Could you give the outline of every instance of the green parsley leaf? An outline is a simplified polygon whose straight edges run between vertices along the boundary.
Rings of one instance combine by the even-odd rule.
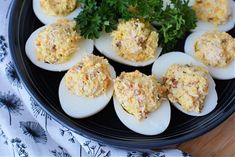
[[[83,10],[75,19],[77,22],[77,27],[82,36],[86,38],[93,39],[99,37],[102,31],[111,32],[116,29],[118,24],[119,20],[127,20],[135,18],[143,19],[152,23],[157,23],[156,27],[158,31],[160,39],[161,44],[166,52],[174,48],[178,40],[183,38],[186,32],[196,27],[196,16],[194,11],[188,6],[189,0],[170,0],[174,7],[167,6],[163,10],[163,0],[147,0],[143,1],[137,0],[77,0],[83,5]]]

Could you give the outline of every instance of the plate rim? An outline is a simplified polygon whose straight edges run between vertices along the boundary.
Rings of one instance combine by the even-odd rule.
[[[40,106],[45,111],[56,121],[61,125],[66,127],[72,131],[87,138],[94,140],[98,142],[107,144],[114,147],[127,149],[132,150],[139,149],[137,150],[144,149],[142,150],[149,149],[163,147],[175,145],[193,139],[202,135],[208,132],[216,127],[228,118],[235,112],[235,94],[228,104],[234,104],[233,107],[219,118],[211,125],[207,125],[204,129],[197,132],[191,132],[181,137],[178,137],[174,139],[161,140],[157,141],[150,141],[146,142],[136,143],[136,141],[127,141],[102,137],[99,135],[90,132],[84,129],[79,127],[68,120],[62,115],[56,112],[51,108],[45,104],[40,100],[39,95],[35,92],[30,83],[21,71],[22,69],[22,65],[18,64],[17,58],[20,56],[13,52],[21,52],[16,45],[20,45],[19,39],[19,35],[16,33],[19,32],[19,28],[15,29],[15,23],[19,23],[20,16],[18,17],[14,16],[17,9],[22,9],[22,4],[20,7],[18,4],[28,3],[23,0],[14,0],[11,9],[9,19],[8,30],[9,48],[11,57],[17,73],[20,78],[22,83],[24,87],[30,95]],[[131,147],[134,145],[136,147]],[[21,16],[21,10],[20,13]]]

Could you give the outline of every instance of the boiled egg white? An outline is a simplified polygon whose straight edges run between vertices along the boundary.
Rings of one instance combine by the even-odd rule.
[[[196,28],[191,31],[205,31],[214,29],[218,29],[220,31],[227,31],[231,30],[234,26],[235,22],[235,2],[232,0],[228,0],[230,3],[231,10],[232,12],[231,16],[228,21],[224,24],[219,25],[217,26],[209,22],[205,22],[205,21],[198,20],[196,24],[197,24]],[[195,0],[190,0],[189,2],[189,6],[191,6],[195,4]]]
[[[233,60],[227,67],[219,68],[217,67],[207,66],[210,73],[214,78],[224,80],[231,79],[235,78],[235,61]],[[197,31],[199,32],[194,32],[188,36],[185,42],[184,51],[188,54],[196,59],[195,52],[195,48],[194,48],[196,41],[206,32],[204,31]]]
[[[49,24],[53,23],[59,19],[64,18],[71,20],[72,20],[82,11],[81,7],[76,8],[76,9],[66,16],[54,16],[48,15],[45,13],[43,11],[40,4],[40,0],[33,0],[33,10],[38,19],[44,24]]]
[[[179,64],[183,65],[190,64],[198,66],[201,66],[207,69],[204,65],[197,61],[195,59],[188,55],[181,52],[170,52],[159,57],[154,63],[152,69],[152,74],[156,75],[156,77],[160,80],[162,80],[163,77],[166,73],[169,67],[174,64]],[[214,81],[210,75],[208,73],[209,87],[208,94],[204,102],[204,106],[201,113],[192,112],[188,112],[184,111],[182,107],[177,103],[173,103],[174,106],[181,111],[186,114],[193,116],[202,116],[207,114],[211,112],[216,107],[218,98],[217,93],[215,87],[216,86]]]
[[[38,33],[42,31],[46,26],[43,26],[34,31],[30,36],[27,41],[25,47],[26,54],[32,63],[41,68],[46,70],[53,71],[63,71],[67,70],[71,67],[76,64],[78,60],[79,60],[85,55],[89,53],[92,53],[94,48],[94,44],[93,40],[81,38],[78,43],[78,48],[71,58],[71,59],[64,63],[60,64],[49,64],[38,60],[37,58],[36,49],[36,45],[35,43]]]
[[[112,45],[112,42],[113,38],[111,37],[111,33],[105,33],[103,32],[99,38],[95,40],[95,46],[100,52],[101,53],[107,57],[115,61],[126,65],[138,67],[145,66],[152,64],[160,54],[162,50],[162,48],[158,47],[156,50],[155,57],[147,61],[137,62],[127,60],[123,58],[118,55],[115,49]]]
[[[114,108],[117,115],[120,120],[125,126],[131,130],[140,134],[147,135],[156,135],[161,133],[166,130],[170,122],[171,116],[171,111],[170,104],[168,100],[164,100],[158,109],[148,114],[147,118],[139,121],[132,115],[125,111],[115,96],[113,96],[113,98]]]
[[[114,88],[113,87],[113,81],[110,85],[106,92],[102,95],[98,96],[94,98],[89,98],[71,94],[71,93],[68,89],[65,84],[65,77],[63,77],[60,83],[59,88],[59,99],[61,106],[65,113],[72,117],[77,118],[85,118],[93,115],[104,109],[109,102],[112,97]],[[112,79],[115,79],[116,77],[116,73],[113,67],[111,65],[109,66],[110,70],[110,75]]]

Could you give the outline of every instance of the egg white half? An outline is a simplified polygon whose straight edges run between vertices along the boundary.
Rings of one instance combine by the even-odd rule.
[[[217,29],[221,31],[227,31],[231,30],[234,26],[235,22],[235,2],[233,0],[229,0],[231,8],[232,13],[230,19],[224,24],[219,25],[217,26],[211,23],[198,20],[196,28],[192,30],[193,32],[196,31],[205,31],[210,30]],[[190,0],[189,2],[189,6],[192,6],[195,2],[195,0]]]
[[[53,23],[59,19],[64,18],[71,20],[72,20],[82,11],[81,7],[76,8],[75,10],[66,16],[54,16],[48,15],[45,13],[43,11],[40,5],[40,0],[33,0],[33,9],[35,14],[40,21],[45,24],[49,24]]]
[[[35,43],[38,33],[42,31],[46,26],[43,26],[34,31],[30,36],[27,41],[25,47],[26,54],[29,59],[30,59],[32,63],[41,68],[46,70],[53,71],[63,71],[67,70],[74,65],[84,56],[93,52],[94,48],[94,44],[93,40],[87,39],[82,38],[78,43],[78,48],[76,52],[72,55],[71,59],[64,63],[60,64],[50,64],[42,62],[37,60],[36,49],[36,45]]]
[[[214,78],[222,80],[232,79],[235,78],[235,60],[233,60],[227,67],[221,68],[209,66],[207,66],[210,73]],[[206,32],[204,31],[198,31],[193,33],[188,36],[185,42],[184,51],[188,54],[196,59],[194,46],[198,38],[199,38]],[[197,60],[201,62],[203,61]]]
[[[140,121],[139,121],[132,115],[128,113],[124,110],[119,102],[115,96],[113,98],[114,108],[117,115],[120,120],[125,126],[131,130],[140,134],[147,135],[156,135],[161,133],[166,130],[170,122],[171,116],[171,110],[170,105],[168,100],[164,100],[159,108],[155,111],[149,114],[147,118]]]
[[[71,94],[71,93],[67,88],[65,84],[65,77],[63,77],[60,83],[59,88],[59,99],[61,106],[65,113],[72,117],[77,118],[85,118],[93,115],[97,113],[106,107],[112,97],[114,88],[113,87],[113,81],[106,92],[106,93],[97,97],[93,98],[89,98]],[[110,72],[112,79],[115,79],[116,77],[116,73],[113,67],[110,64]]]
[[[111,33],[102,33],[100,37],[99,38],[95,40],[95,46],[100,52],[101,53],[107,57],[115,61],[126,65],[138,67],[145,66],[152,64],[160,54],[162,50],[162,48],[158,47],[156,50],[156,52],[154,58],[147,61],[139,62],[129,61],[123,58],[118,55],[115,49],[112,45],[112,42],[113,38],[111,37]]]
[[[165,74],[170,66],[174,64],[179,64],[183,65],[190,64],[198,66],[201,66],[207,69],[203,64],[195,60],[195,59],[188,55],[181,52],[170,52],[159,57],[154,63],[152,69],[152,74],[154,74],[158,79],[162,79]],[[210,75],[208,73],[209,87],[208,94],[206,97],[204,104],[204,108],[203,108],[201,113],[192,112],[188,112],[184,111],[182,107],[177,103],[173,103],[175,107],[184,113],[193,116],[201,116],[205,115],[209,113],[216,107],[218,98],[217,93],[215,87],[216,86],[214,81]]]

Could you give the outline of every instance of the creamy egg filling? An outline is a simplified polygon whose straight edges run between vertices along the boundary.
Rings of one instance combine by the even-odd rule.
[[[124,21],[119,24],[117,30],[112,32],[111,36],[113,37],[112,45],[116,50],[117,54],[127,60],[134,61],[145,61],[154,58],[158,46],[158,42],[159,38],[158,37],[158,32],[154,31],[150,23],[144,22],[139,21],[141,20],[136,19],[132,19],[132,20],[125,22]]]
[[[117,99],[124,109],[129,113],[133,115],[139,120],[145,119],[149,113],[154,111],[155,110],[161,105],[163,93],[164,93],[164,90],[153,75],[149,76],[146,75],[136,70],[137,71],[125,73],[127,72],[122,72],[118,78],[114,80],[114,89],[115,95]]]
[[[231,16],[231,12],[232,12],[229,0],[195,0],[195,4],[191,7],[195,10],[197,18],[200,20],[212,23],[216,25],[224,24],[228,21]]]
[[[78,48],[78,42],[81,37],[76,31],[76,24],[74,21],[70,21],[63,19],[61,19],[54,23],[45,27],[38,35],[35,42],[36,45],[37,57],[38,60],[41,61],[51,64],[58,64],[66,62],[71,56]]]
[[[72,12],[73,11],[77,8],[77,0],[40,0],[40,5],[43,11],[47,14],[53,16],[65,16]]]
[[[189,65],[182,65],[174,64],[169,67],[169,68],[164,76],[164,84],[168,91],[168,97],[171,102],[175,103],[179,103],[186,112],[195,112],[200,113],[202,110],[204,106],[204,102],[206,97],[208,93],[209,86],[208,73],[206,70],[201,67]]]
[[[65,78],[65,84],[68,89],[71,93],[76,95],[81,96],[92,98],[105,94],[105,93],[108,89],[112,81],[110,71],[108,60],[98,56],[92,55],[88,55],[83,58],[79,63],[74,66],[66,73]]]
[[[196,42],[194,47],[195,51],[195,56],[205,64],[210,66],[217,67],[225,67],[229,65],[235,58],[235,39],[227,33],[225,32],[214,31],[211,31],[204,33]]]

